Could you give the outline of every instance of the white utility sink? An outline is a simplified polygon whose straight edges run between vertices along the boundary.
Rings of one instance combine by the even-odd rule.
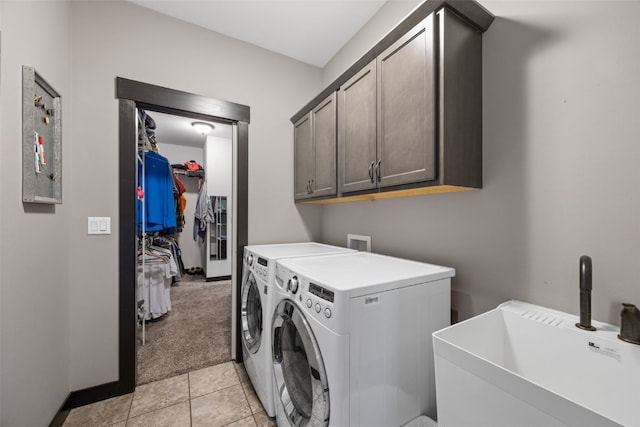
[[[640,426],[640,346],[618,340],[619,327],[594,321],[597,331],[591,332],[576,328],[577,316],[518,301],[509,301],[491,311],[433,333],[434,344],[438,421],[440,427],[472,426],[509,427],[529,426],[534,427],[573,426],[577,427]]]

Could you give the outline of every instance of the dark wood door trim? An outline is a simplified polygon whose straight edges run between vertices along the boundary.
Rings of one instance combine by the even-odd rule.
[[[126,99],[151,106],[155,106],[154,110],[179,115],[187,115],[191,117],[199,117],[203,119],[216,118],[234,122],[250,122],[250,107],[236,103],[209,98],[194,94],[118,77],[116,77],[116,99]]]
[[[226,101],[222,101],[198,95],[117,77],[116,82],[116,97],[119,101],[119,228],[118,232],[119,240],[119,377],[116,381],[72,392],[69,397],[67,407],[76,407],[135,391],[136,376],[136,310],[135,306],[136,264],[135,258],[136,244],[135,210],[136,192],[136,148],[135,111],[137,107],[176,115],[237,124],[237,182],[237,256],[236,287],[241,287],[242,267],[242,257],[248,238],[248,128],[250,117],[250,107]],[[242,359],[240,328],[237,328],[235,353],[238,362]],[[238,321],[240,310],[238,297],[236,315]]]

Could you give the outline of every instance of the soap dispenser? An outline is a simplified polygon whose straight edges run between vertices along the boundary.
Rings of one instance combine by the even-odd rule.
[[[621,312],[621,328],[618,337],[620,339],[627,342],[640,345],[640,311],[634,304],[622,303],[623,309]]]

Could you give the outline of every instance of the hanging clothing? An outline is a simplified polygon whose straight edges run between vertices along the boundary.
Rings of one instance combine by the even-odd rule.
[[[145,215],[144,222],[144,227],[145,231],[150,232],[161,231],[168,234],[174,234],[176,231],[176,210],[173,187],[174,183],[173,175],[168,161],[164,156],[152,151],[139,154],[144,157],[144,203],[138,198],[136,211],[138,231],[142,231],[143,221],[143,206]],[[138,161],[138,181],[141,186],[143,183],[142,175],[143,171],[143,165]]]
[[[159,236],[153,239],[153,245],[150,247],[153,249],[157,249],[162,248],[171,251],[171,256],[175,262],[177,266],[177,271],[173,278],[173,283],[180,282],[184,273],[184,265],[181,256],[182,253],[178,242],[176,238],[172,236]]]
[[[174,182],[173,190],[174,192],[174,200],[176,220],[176,231],[179,233],[183,231],[184,226],[185,222],[184,209],[186,205],[186,199],[183,194],[186,190],[186,188],[174,171],[172,174]],[[172,169],[173,172],[173,166]]]
[[[150,246],[145,253],[139,255],[137,273],[138,277],[137,298],[139,305],[144,313],[142,317],[146,320],[158,318],[171,311],[171,307],[170,288],[173,281],[173,277],[177,274],[178,267],[170,250],[154,246]],[[142,263],[144,257],[144,269]]]
[[[199,235],[203,241],[205,238],[208,222],[213,222],[214,217],[213,208],[207,195],[206,182],[203,182],[201,187],[196,206],[194,216],[193,238],[197,241]]]

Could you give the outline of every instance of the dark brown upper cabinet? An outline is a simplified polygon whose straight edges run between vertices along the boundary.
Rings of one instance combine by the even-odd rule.
[[[294,124],[294,190],[295,200],[302,200],[320,197],[334,196],[337,194],[336,175],[336,94],[332,93],[304,116]]]
[[[355,75],[341,87],[338,93],[338,139],[339,191],[344,194],[350,192],[375,189],[377,185],[376,165],[378,160],[377,151],[377,132],[376,128],[377,112],[377,95],[376,60],[373,60],[363,69]]]
[[[339,89],[339,117],[338,124],[339,158],[339,188],[341,194],[434,180],[436,176],[435,137],[435,60],[433,40],[434,36],[433,18],[430,16],[398,40]]]
[[[294,117],[296,154],[299,146],[307,146],[297,126],[310,116],[312,140],[319,138],[313,128],[313,112],[337,92],[337,187],[319,186],[312,181],[297,183],[305,178],[297,172],[304,157],[296,155],[296,200],[318,203],[326,203],[458,191],[482,187],[482,34],[492,22],[493,16],[474,1],[443,2],[427,0],[393,30],[370,51]],[[322,163],[328,174],[335,171],[329,167],[330,157],[323,153]],[[307,161],[318,168],[318,158]],[[319,188],[333,189],[320,193]],[[324,128],[330,134],[331,125]],[[323,141],[330,139],[327,133]]]
[[[432,14],[378,56],[377,60],[378,74],[378,86],[377,137],[378,159],[376,170],[379,187],[387,187],[436,180],[435,124],[436,118],[435,66],[434,25]]]

